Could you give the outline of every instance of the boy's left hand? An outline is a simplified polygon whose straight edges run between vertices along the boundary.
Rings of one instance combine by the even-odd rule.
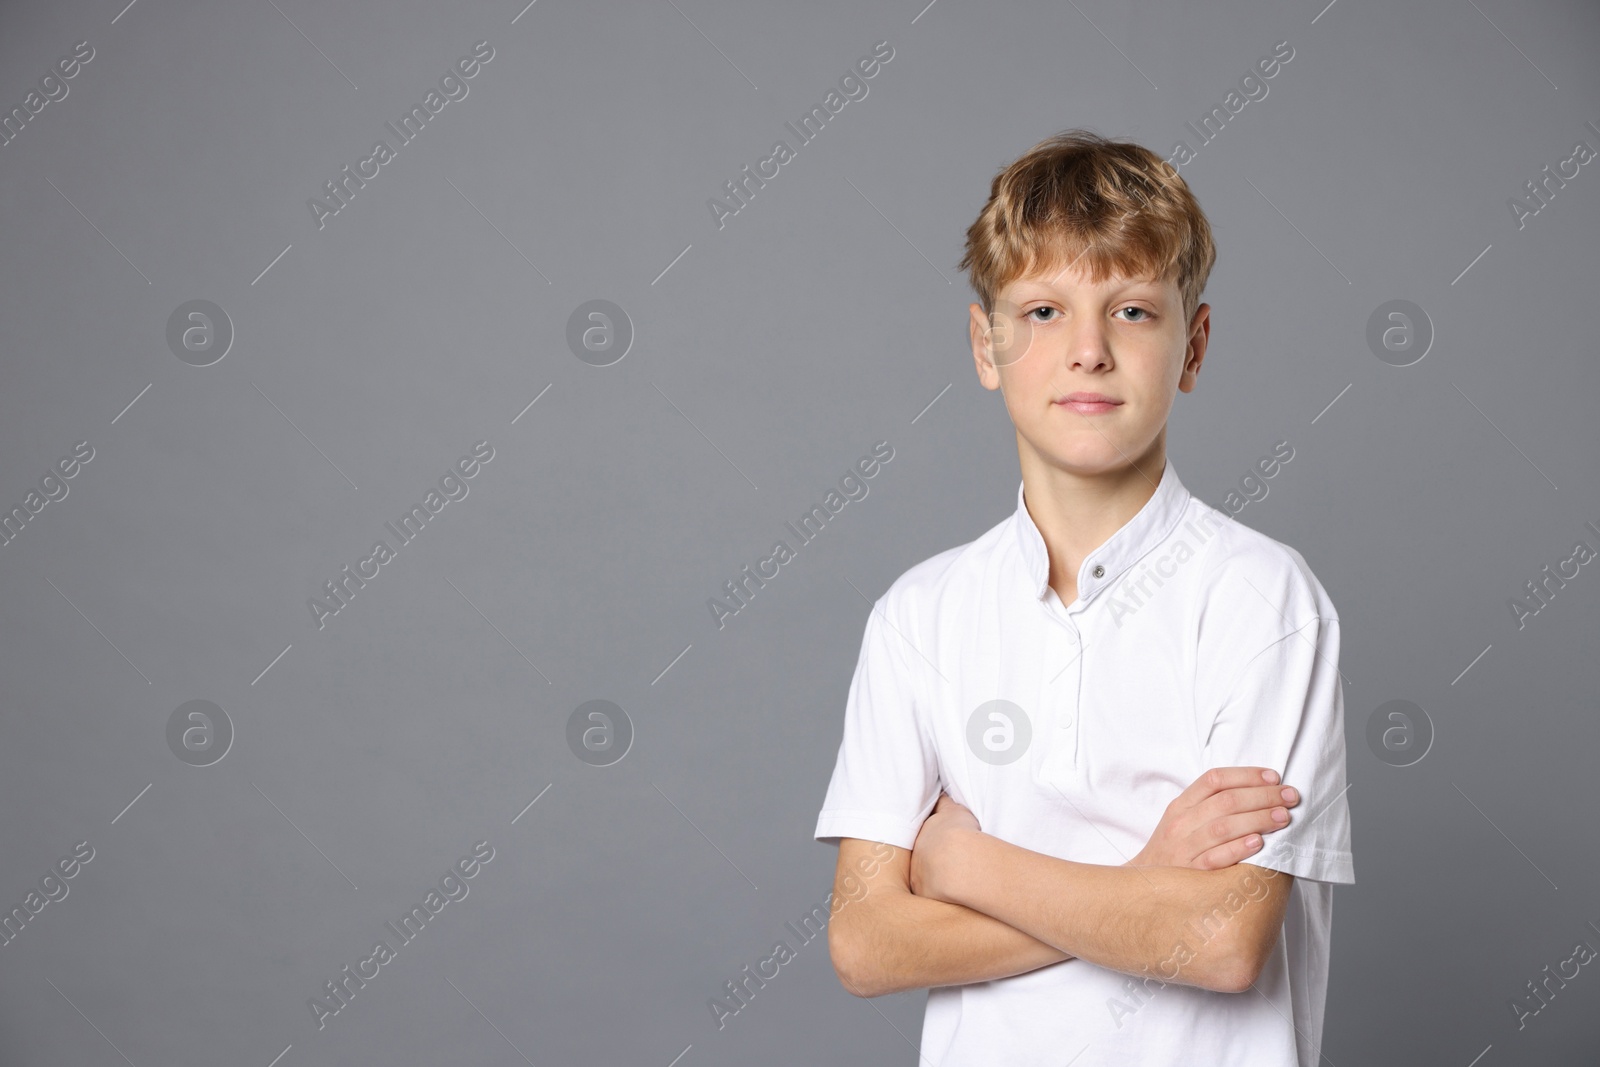
[[[981,832],[979,824],[971,810],[952,799],[948,794],[942,793],[933,810],[924,822],[913,844],[909,877],[911,890],[915,895],[937,899],[949,899],[941,896],[941,886],[947,884],[955,866],[963,861],[958,852],[963,836]]]

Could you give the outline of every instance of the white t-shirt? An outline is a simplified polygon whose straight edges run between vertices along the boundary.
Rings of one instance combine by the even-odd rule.
[[[842,744],[814,833],[819,841],[851,836],[909,849],[942,789],[974,812],[982,831],[1035,851],[1080,862],[1120,866],[1143,847],[1171,800],[1211,766],[1256,765],[1275,769],[1303,795],[1286,828],[1270,833],[1251,863],[1295,876],[1280,938],[1253,990],[1231,994],[1141,979],[1074,958],[1013,977],[929,990],[920,1053],[933,1067],[1191,1065],[1313,1067],[1319,1058],[1328,969],[1332,883],[1353,883],[1337,612],[1300,553],[1212,509],[1183,487],[1169,457],[1155,494],[1135,516],[1082,562],[1075,602],[1065,606],[1048,583],[1048,551],[1018,489],[1018,510],[978,538],[906,570],[872,608],[848,696]],[[1189,948],[1204,942],[1214,928],[1190,924]]]

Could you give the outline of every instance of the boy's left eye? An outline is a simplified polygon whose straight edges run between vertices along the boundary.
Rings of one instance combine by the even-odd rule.
[[[1046,306],[1041,306],[1024,313],[1023,318],[1034,317],[1033,321],[1037,323],[1044,323],[1052,321],[1060,315],[1056,308]],[[1129,305],[1117,310],[1121,312],[1137,312],[1141,317],[1128,320],[1134,322],[1144,322],[1152,315],[1148,310],[1136,305]],[[1041,313],[1047,313],[1047,317],[1035,317]]]

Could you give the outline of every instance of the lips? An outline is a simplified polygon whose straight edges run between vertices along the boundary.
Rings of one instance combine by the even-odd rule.
[[[1073,392],[1054,403],[1082,414],[1100,414],[1115,410],[1123,402],[1102,394],[1091,392]]]

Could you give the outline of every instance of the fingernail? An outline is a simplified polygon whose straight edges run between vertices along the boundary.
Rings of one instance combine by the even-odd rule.
[[[1298,798],[1298,792],[1292,787],[1285,787],[1281,792],[1281,796],[1284,801],[1292,803]]]
[[[1264,780],[1270,784],[1276,784],[1280,780],[1277,772],[1270,770],[1266,770],[1262,772]]]
[[[1275,808],[1272,812],[1273,820],[1279,822],[1286,822],[1288,819],[1288,814],[1286,810],[1281,808]]]
[[[1256,835],[1250,835],[1245,842],[1247,848],[1253,850],[1259,848],[1262,843],[1262,839]]]

